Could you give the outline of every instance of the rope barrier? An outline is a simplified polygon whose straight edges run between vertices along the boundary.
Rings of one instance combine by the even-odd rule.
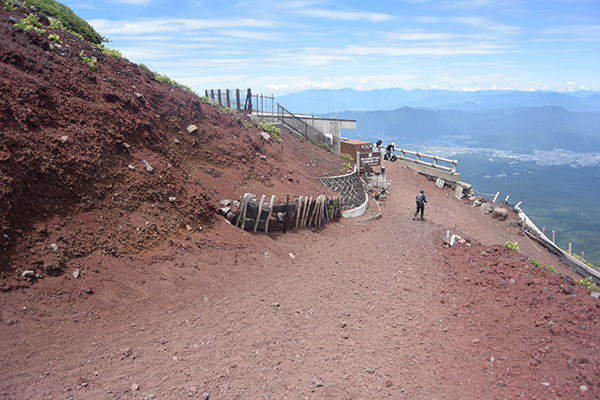
[[[478,191],[473,188],[472,190],[477,193],[484,196],[494,196],[497,194],[495,193],[491,194],[483,193]]]

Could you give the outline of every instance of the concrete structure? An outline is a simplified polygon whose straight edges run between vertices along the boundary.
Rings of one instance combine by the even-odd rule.
[[[350,120],[331,118],[324,118],[292,113],[279,104],[277,104],[277,113],[256,111],[249,115],[252,119],[266,122],[280,127],[308,140],[326,144],[331,146],[336,155],[340,155],[341,129],[356,129],[356,120]]]

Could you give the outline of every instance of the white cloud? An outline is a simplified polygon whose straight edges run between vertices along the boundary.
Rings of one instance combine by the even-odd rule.
[[[273,28],[277,23],[265,20],[245,18],[217,19],[193,19],[171,18],[151,18],[153,19],[121,20],[93,19],[88,21],[96,30],[104,34],[127,35],[133,35],[183,32],[188,33],[200,30],[209,30],[229,28]]]
[[[382,22],[394,19],[391,15],[383,13],[361,12],[356,12],[335,10],[331,10],[312,8],[309,8],[299,11],[305,15],[316,18],[323,18],[335,20],[356,21]]]

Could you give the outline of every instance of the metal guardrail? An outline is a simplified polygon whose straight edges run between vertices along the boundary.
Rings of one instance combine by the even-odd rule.
[[[413,162],[450,172],[452,174],[456,173],[458,161],[443,158],[431,155],[424,154],[403,149],[396,151],[394,149],[394,153],[400,152],[401,156],[396,156],[401,160]],[[452,167],[443,166],[437,163],[441,161],[452,165]],[[432,160],[432,162],[428,162],[421,160],[422,157],[428,158]],[[413,155],[417,158],[412,158],[406,157],[406,154]]]
[[[279,123],[303,136],[309,140],[329,144],[329,139],[322,133],[313,127],[309,125],[302,119],[297,116],[278,103],[277,104],[277,115],[276,117]]]

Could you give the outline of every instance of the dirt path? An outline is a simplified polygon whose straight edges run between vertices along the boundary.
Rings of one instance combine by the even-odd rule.
[[[442,250],[441,234],[452,227],[478,239],[480,221],[501,224],[469,206],[447,207],[448,195],[421,177],[396,165],[388,168],[393,185],[381,220],[359,226],[347,219],[318,231],[304,230],[276,237],[249,235],[223,223],[212,235],[212,246],[196,247],[191,239],[171,243],[143,258],[111,258],[95,254],[84,260],[84,278],[76,281],[65,277],[60,291],[44,280],[29,290],[1,294],[3,315],[1,352],[2,398],[132,398],[270,398],[350,398],[509,398],[596,397],[599,393],[598,309],[594,299],[577,287],[567,296],[559,279],[528,265],[525,257],[485,242],[519,234],[503,229],[479,240],[486,246]],[[412,204],[417,188],[425,187],[429,202],[425,222],[411,222]],[[415,186],[403,193],[399,188],[404,180]]]

